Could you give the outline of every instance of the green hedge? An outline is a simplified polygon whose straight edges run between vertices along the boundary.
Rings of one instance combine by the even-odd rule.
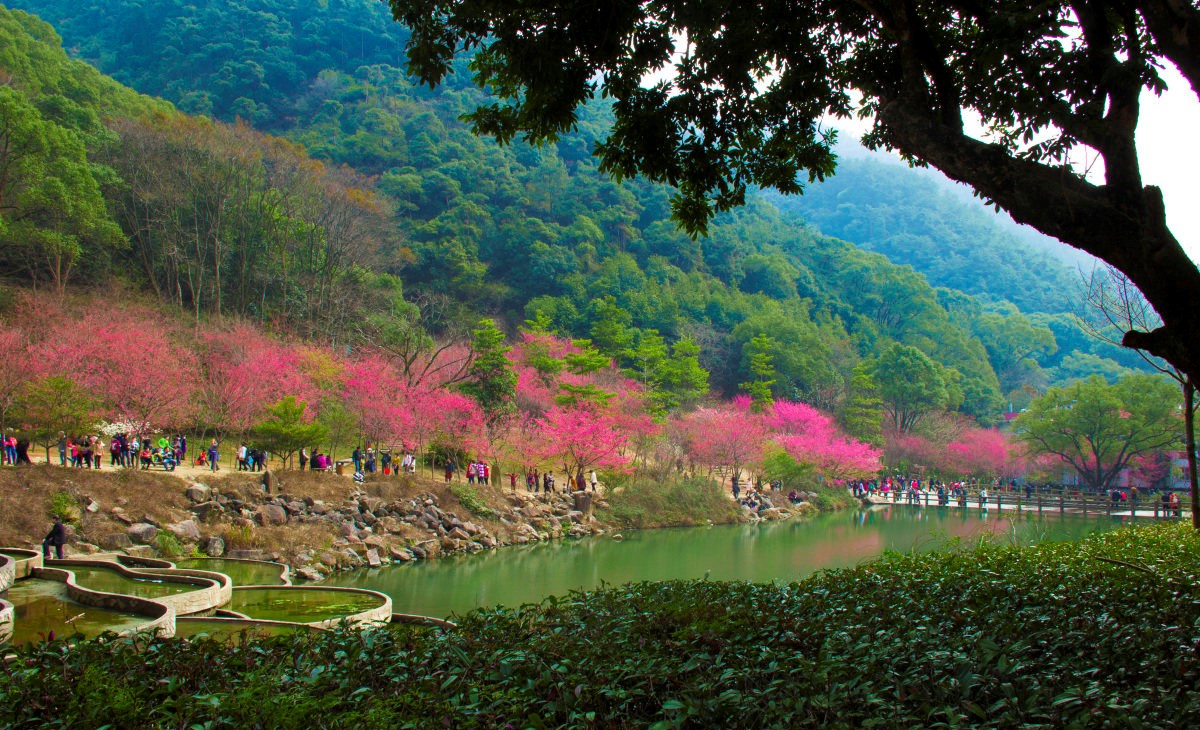
[[[86,727],[513,727],[1135,727],[1200,727],[1200,593],[1196,585],[1200,540],[1186,525],[1164,525],[1099,534],[1080,543],[1054,543],[1025,548],[986,544],[971,550],[888,556],[858,568],[821,573],[800,583],[773,585],[697,581],[637,584],[549,600],[539,605],[472,612],[451,632],[400,628],[247,641],[231,647],[211,641],[86,641],[71,649],[61,642],[27,647],[0,671],[0,725]]]

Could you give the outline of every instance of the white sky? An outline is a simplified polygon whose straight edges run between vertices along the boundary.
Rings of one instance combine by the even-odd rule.
[[[1141,115],[1137,138],[1144,183],[1160,186],[1163,190],[1168,222],[1174,234],[1193,261],[1200,262],[1200,187],[1197,183],[1200,167],[1200,100],[1172,65],[1162,71],[1169,90],[1157,98],[1143,91]]]
[[[1158,185],[1163,191],[1169,227],[1193,261],[1200,263],[1200,183],[1196,180],[1200,172],[1200,102],[1187,81],[1169,64],[1161,73],[1169,88],[1160,98],[1143,90],[1137,140],[1144,184]],[[843,135],[857,140],[871,125],[865,120],[828,119],[827,123],[843,131]],[[1096,163],[1093,173],[1102,172],[1102,164]],[[1089,159],[1080,159],[1078,163],[1086,165],[1095,158]],[[976,136],[983,136],[981,126]]]

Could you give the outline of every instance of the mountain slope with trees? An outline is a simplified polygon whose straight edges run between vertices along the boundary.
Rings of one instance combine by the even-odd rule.
[[[437,336],[464,335],[477,312],[496,316],[509,333],[523,320],[544,317],[548,328],[586,339],[644,383],[661,379],[672,348],[694,348],[714,390],[729,396],[751,379],[751,341],[763,334],[774,369],[773,393],[839,411],[877,386],[857,366],[893,341],[916,348],[939,364],[946,407],[989,418],[1016,389],[1036,390],[1046,378],[1037,359],[1055,351],[1051,346],[1016,360],[980,335],[985,329],[1032,327],[1041,339],[1055,339],[1049,328],[1014,311],[989,312],[969,298],[938,293],[914,270],[810,230],[760,198],[714,221],[707,239],[691,240],[671,223],[670,188],[636,179],[617,183],[601,173],[590,151],[612,120],[605,108],[585,108],[575,131],[549,146],[500,145],[472,134],[457,117],[483,100],[482,92],[464,82],[431,92],[392,66],[407,34],[372,2],[342,2],[298,9],[272,2],[204,6],[200,21],[188,20],[192,7],[162,0],[154,4],[105,6],[46,2],[24,3],[55,20],[76,52],[145,90],[162,93],[185,109],[254,122],[303,147],[252,131],[170,114],[109,119],[109,144],[91,146],[91,157],[121,178],[106,194],[131,247],[111,257],[112,267],[192,312],[237,313],[337,340],[411,327]],[[273,33],[241,33],[251,21]],[[243,62],[257,67],[249,84]]]

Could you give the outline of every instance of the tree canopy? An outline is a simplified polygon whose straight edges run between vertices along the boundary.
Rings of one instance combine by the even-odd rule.
[[[395,17],[413,31],[407,49],[411,71],[432,85],[444,80],[460,50],[476,50],[472,66],[476,81],[498,94],[502,101],[480,105],[470,116],[476,130],[507,140],[553,141],[579,121],[578,108],[594,97],[612,98],[615,121],[609,135],[595,144],[602,169],[620,178],[641,174],[677,187],[672,204],[675,219],[693,233],[703,232],[715,213],[743,204],[749,186],[762,184],[790,194],[802,190],[799,172],[816,181],[833,173],[833,134],[822,120],[857,113],[874,117],[867,145],[895,149],[912,162],[932,165],[1007,210],[1017,220],[1099,257],[1125,272],[1157,308],[1165,324],[1153,332],[1129,332],[1125,344],[1147,349],[1199,377],[1200,275],[1166,224],[1161,190],[1143,184],[1135,140],[1142,89],[1161,92],[1160,65],[1170,62],[1200,94],[1200,11],[1193,4],[1159,0],[1024,3],[1013,0],[965,6],[912,0],[872,3],[761,0],[753,5],[682,0],[545,6],[490,0],[390,0]],[[1092,149],[1104,164],[1103,181],[1093,181],[1069,162],[1079,145]],[[984,139],[973,137],[966,119],[977,116],[988,133]]]
[[[1034,453],[1056,455],[1076,471],[1086,485],[1098,488],[1110,487],[1120,472],[1140,457],[1178,446],[1181,440],[1180,393],[1178,387],[1163,377],[1154,375],[1131,375],[1111,385],[1096,375],[1063,388],[1053,388],[1032,402],[1016,423],[1017,433]]]

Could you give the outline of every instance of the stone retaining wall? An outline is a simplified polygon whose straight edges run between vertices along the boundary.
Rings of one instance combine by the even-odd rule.
[[[159,601],[119,594],[91,590],[78,585],[74,581],[74,575],[68,568],[47,567],[34,569],[33,577],[62,582],[66,585],[67,597],[83,605],[146,616],[151,619],[146,623],[120,633],[129,634],[141,631],[151,631],[165,637],[173,636],[175,631],[175,612],[172,607]]]
[[[41,553],[37,551],[18,548],[13,548],[5,547],[2,549],[13,557],[15,564],[15,579],[20,579],[28,577],[32,574],[32,569],[43,567],[43,558]]]
[[[188,584],[197,586],[196,590],[174,595],[156,597],[153,601],[171,607],[176,615],[185,615],[213,609],[228,602],[231,585],[227,576],[218,573],[220,580],[209,575],[197,576],[186,575],[191,571],[170,571],[162,568],[148,569],[131,569],[114,562],[81,560],[51,560],[48,565],[57,568],[69,569],[72,565],[101,565],[128,578],[134,579],[151,575],[156,579],[165,582]],[[72,573],[72,580],[67,582],[69,586],[74,584]],[[207,571],[194,571],[201,574]]]
[[[11,588],[16,579],[16,561],[7,555],[0,554],[0,593]]]
[[[14,610],[14,605],[4,600],[0,600],[0,643],[11,640],[13,632]]]

